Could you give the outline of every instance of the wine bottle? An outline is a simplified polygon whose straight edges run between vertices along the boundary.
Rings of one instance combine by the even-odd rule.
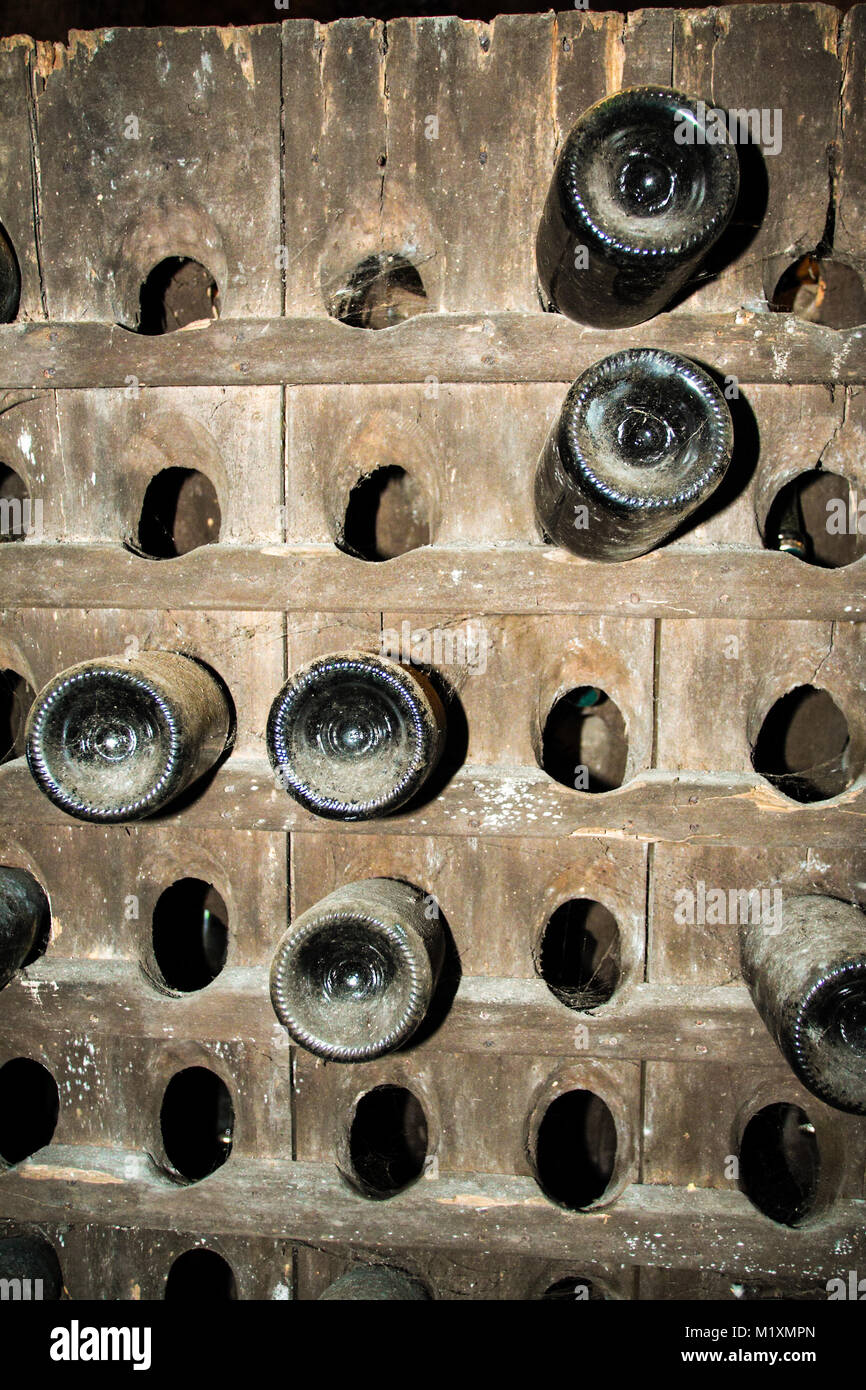
[[[57,1255],[48,1242],[41,1238],[23,1235],[0,1238],[0,1281],[18,1280],[18,1293],[22,1301],[56,1301],[63,1297],[63,1280]]]
[[[18,262],[11,244],[2,226],[0,226],[0,323],[7,323],[14,320],[18,312],[21,288],[21,280]]]
[[[0,866],[0,990],[5,986],[39,946],[44,943],[50,921],[50,911],[47,897],[36,879],[27,871],[12,867]]]
[[[320,1301],[429,1301],[429,1295],[420,1282],[404,1272],[382,1265],[362,1265],[356,1264],[337,1279],[318,1297]]]
[[[416,888],[397,880],[375,878],[345,885],[328,895],[294,921],[278,943],[270,973],[271,999],[278,1018],[302,1047],[330,1061],[361,1062],[388,1053],[405,1043],[425,1017],[436,984],[444,952],[443,934],[435,903]]]
[[[429,679],[420,671],[358,650],[322,656],[290,677],[274,701],[268,718],[267,743],[269,756],[280,785],[303,806],[321,817],[349,820],[367,819],[393,812],[415,795],[433,770],[444,746],[445,716],[441,702]]]
[[[662,310],[689,278],[731,219],[739,189],[739,160],[723,123],[707,120],[707,105],[663,86],[628,88],[595,104],[581,116],[562,145],[537,233],[536,256],[540,287],[546,306],[586,325],[617,328],[642,323]]]
[[[833,898],[815,895],[782,899],[780,920],[771,925],[752,923],[740,927],[741,969],[761,1018],[798,1077],[811,1092],[834,1108],[866,1115],[866,916],[855,906]]]
[[[43,688],[31,707],[26,727],[26,757],[32,774],[41,790],[67,813],[79,819],[104,822],[140,819],[164,807],[208,770],[226,747],[233,723],[230,702],[220,682],[204,664],[188,656],[168,651],[144,651],[134,657],[87,661],[63,671]]]
[[[535,507],[540,526],[553,541],[582,557],[604,561],[625,560],[648,552],[673,532],[720,484],[730,461],[734,431],[727,404],[711,378],[687,358],[656,349],[627,349],[595,363],[572,385],[542,451],[535,478]]]

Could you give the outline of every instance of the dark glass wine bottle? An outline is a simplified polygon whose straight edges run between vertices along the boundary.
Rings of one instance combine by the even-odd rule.
[[[429,1301],[429,1295],[420,1282],[404,1272],[382,1265],[364,1265],[356,1264],[337,1279],[319,1296],[319,1301]]]
[[[719,486],[730,461],[733,442],[732,420],[725,399],[708,375],[691,360],[657,349],[631,349],[610,356],[593,365],[572,385],[541,453],[535,480],[535,508],[540,525],[551,540],[578,555],[600,561],[628,560],[655,548]]]
[[[351,651],[324,656],[291,676],[272,704],[267,727],[267,751],[281,786],[302,805],[321,817],[349,820],[367,819],[388,814],[403,805],[417,793],[437,764],[444,744],[445,714],[436,691],[423,672],[365,652]]]
[[[0,1238],[0,1281],[12,1280],[19,1281],[18,1293],[22,1301],[56,1301],[63,1297],[63,1279],[58,1258],[52,1246],[42,1237],[23,1235]]]
[[[283,1025],[300,1045],[324,1059],[341,1062],[359,1062],[383,1055],[404,1044],[426,1016],[444,954],[444,937],[435,902],[413,887],[398,880],[378,878],[348,884],[332,892],[299,917],[281,938],[272,962],[270,979],[272,1004]]]
[[[739,160],[724,127],[706,119],[706,105],[665,87],[628,88],[597,103],[582,115],[562,145],[537,233],[536,254],[540,288],[547,306],[580,323],[615,328],[640,324],[660,312],[683,286],[729,222],[739,191]]]
[[[204,664],[188,656],[168,651],[145,651],[134,657],[87,661],[63,671],[42,690],[31,707],[26,729],[26,755],[30,770],[41,790],[56,804],[75,818],[93,821],[126,821],[145,817],[166,806],[210,768],[226,747],[234,721],[229,700],[222,684]]]
[[[21,288],[21,280],[18,262],[11,244],[2,226],[0,226],[0,323],[7,323],[14,320],[18,312]]]
[[[856,1114],[866,1114],[866,916],[855,906],[829,897],[815,895],[782,899],[779,921],[771,925],[751,923],[740,928],[741,970],[762,1019],[797,1076],[810,1091],[831,1106]]]
[[[50,911],[47,897],[36,879],[25,870],[12,867],[0,866],[0,990],[5,986],[28,959],[44,942],[50,922]]]

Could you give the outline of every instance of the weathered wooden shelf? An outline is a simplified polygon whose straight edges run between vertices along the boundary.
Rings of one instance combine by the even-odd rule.
[[[824,570],[779,552],[741,549],[667,550],[621,564],[599,564],[577,559],[559,548],[541,544],[492,547],[422,547],[384,563],[364,563],[327,546],[216,544],[167,562],[145,559],[117,544],[71,542],[53,546],[34,539],[0,548],[0,583],[5,607],[141,609],[144,594],[149,606],[171,609],[308,612],[313,594],[316,611],[339,613],[381,609],[422,614],[449,612],[533,614],[552,613],[658,618],[844,619],[851,622],[866,620],[866,558],[842,569]],[[784,592],[784,615],[778,608]]]
[[[568,836],[712,846],[735,845],[750,841],[766,846],[858,847],[862,844],[866,814],[866,785],[863,780],[830,803],[806,805],[787,799],[757,775],[728,775],[647,770],[616,790],[601,795],[567,789],[536,767],[464,767],[432,801],[410,812],[399,812],[384,821],[348,822],[339,827],[350,835],[378,835],[385,829],[398,834],[547,838]],[[203,793],[180,811],[167,811],[160,821],[198,828],[297,832],[331,829],[276,787],[268,761],[231,757]],[[87,833],[88,823],[73,821],[38,791],[22,758],[0,767],[0,816],[3,822],[69,826]]]
[[[691,356],[744,383],[860,384],[866,381],[866,326],[841,331],[809,323],[792,315],[744,309],[723,314],[676,312],[665,314],[635,329],[614,331],[585,328],[556,315],[498,311],[487,314],[430,313],[417,316],[385,330],[354,329],[324,317],[216,321],[201,328],[148,338],[122,327],[103,323],[24,323],[0,326],[0,388],[128,388],[132,378],[139,386],[300,385],[444,382],[504,383],[570,381],[601,357],[634,345],[659,347]]]
[[[697,1267],[740,1275],[765,1273],[804,1280],[839,1273],[838,1241],[852,1267],[866,1254],[866,1201],[841,1200],[821,1219],[796,1229],[781,1227],[756,1211],[739,1191],[632,1185],[617,1202],[599,1211],[571,1212],[550,1203],[531,1178],[490,1174],[451,1174],[420,1182],[386,1201],[368,1201],[350,1190],[334,1166],[232,1157],[224,1167],[198,1184],[180,1186],[169,1181],[139,1152],[53,1145],[0,1177],[0,1196],[6,1216],[22,1221],[41,1222],[47,1210],[75,1221],[245,1235],[287,1237],[297,1244],[433,1248],[508,1256],[524,1254],[528,1246],[553,1260],[574,1258],[672,1268]]]
[[[782,1078],[787,1068],[760,1019],[744,985],[705,988],[642,984],[627,988],[607,1006],[593,1012],[575,1011],[557,1002],[543,981],[471,977],[463,978],[443,1024],[424,1042],[425,1049],[449,1053],[477,1052],[534,1056],[576,1054],[576,1030],[580,1029],[580,1057],[726,1062],[775,1068]],[[168,1040],[178,1036],[218,1041],[229,1035],[255,1039],[260,1048],[284,1037],[270,1002],[267,968],[226,968],[211,986],[192,995],[173,997],[159,991],[144,975],[138,963],[129,960],[81,962],[54,958],[36,963],[4,991],[0,1001],[0,1026],[23,1038],[36,1027],[40,1033],[70,1030],[76,1037],[94,1033]]]

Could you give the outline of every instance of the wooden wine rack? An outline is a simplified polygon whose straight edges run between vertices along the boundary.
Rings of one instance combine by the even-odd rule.
[[[739,975],[735,929],[676,925],[672,898],[679,885],[782,885],[866,902],[866,779],[827,804],[797,805],[752,771],[750,722],[769,695],[816,678],[840,704],[858,747],[866,738],[866,561],[827,571],[762,547],[760,523],[780,484],[820,462],[866,494],[866,328],[837,330],[768,311],[766,299],[784,269],[833,232],[833,257],[866,268],[866,7],[746,5],[723,9],[502,16],[490,25],[446,19],[294,21],[258,28],[73,32],[68,47],[17,39],[0,41],[0,214],[23,269],[20,319],[0,329],[0,457],[43,502],[42,534],[0,548],[0,664],[37,688],[71,662],[150,644],[203,656],[226,680],[239,714],[236,748],[198,799],[156,822],[107,828],[71,822],[39,794],[20,758],[0,767],[1,862],[30,868],[49,893],[54,928],[47,951],[0,995],[0,1059],[39,1059],[59,1083],[61,1112],[52,1144],[0,1175],[0,1231],[39,1230],[56,1245],[71,1298],[160,1298],[174,1258],[201,1244],[228,1260],[241,1298],[313,1298],[353,1259],[383,1260],[419,1274],[437,1298],[533,1298],[562,1276],[587,1276],[612,1297],[649,1299],[822,1291],[827,1279],[866,1266],[866,1121],[827,1108],[799,1087],[762,1025]],[[609,91],[640,83],[672,84],[723,106],[783,110],[782,151],[762,161],[745,151],[744,180],[765,203],[750,243],[669,313],[631,331],[592,331],[540,311],[533,237],[559,143],[580,112]],[[540,542],[530,505],[535,460],[568,383],[607,352],[644,344],[679,350],[738,380],[736,461],[721,498],[659,552],[619,566],[585,563]],[[457,681],[466,752],[432,800],[386,821],[340,826],[315,820],[275,787],[263,748],[267,708],[288,672],[319,652],[372,644],[404,620],[434,630],[480,620],[489,634],[486,668]],[[289,1045],[268,1001],[267,968],[284,923],[343,881],[376,874],[407,877],[438,897],[460,961],[460,980],[440,1024],[413,1048],[364,1066],[325,1066]],[[532,1176],[529,1119],[550,1088],[577,1084],[601,1094],[617,1120],[616,1199],[576,1213],[550,1202]],[[824,1160],[816,1211],[796,1230],[770,1221],[725,1173],[747,1118],[773,1100],[804,1107]],[[612,693],[626,720],[630,754],[624,786],[599,797],[563,788],[538,767],[538,733],[549,695],[566,677]],[[431,1161],[420,1180],[389,1200],[369,1201],[345,1184],[335,1163],[356,1097],[387,1081],[413,1089],[427,1112]],[[156,896],[184,874],[214,883],[229,909],[229,961],[210,987],[178,999],[160,991],[141,968]],[[586,1015],[558,1003],[534,967],[539,934],[555,903],[582,895],[605,902],[621,927],[622,981],[609,1003]],[[335,547],[340,507],[377,446],[422,481],[431,501],[434,542],[383,564],[360,562]],[[209,1178],[183,1185],[164,1172],[158,1114],[167,1079],[188,1065],[206,1065],[228,1084],[236,1114],[231,1158]],[[213,481],[223,516],[220,542],[159,564],[125,548],[150,474],[165,466],[197,467]],[[350,328],[327,315],[326,292],[366,256],[394,250],[418,266],[431,311],[382,332]],[[142,278],[165,255],[198,253],[220,284],[221,318],[205,327],[150,338],[131,332]]]

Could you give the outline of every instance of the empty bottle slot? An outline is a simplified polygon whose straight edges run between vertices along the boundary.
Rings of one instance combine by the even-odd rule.
[[[394,464],[378,468],[358,481],[351,491],[346,509],[342,535],[337,542],[341,550],[367,561],[384,561],[431,543],[430,503],[425,490],[406,470]]]
[[[205,474],[193,469],[170,467],[161,471],[152,478],[145,493],[138,525],[138,547],[143,554],[154,559],[176,558],[202,546],[217,542],[220,536],[221,514],[219,500],[213,484]]]
[[[234,1121],[234,1111],[229,1091],[222,1079],[207,1068],[197,1066],[186,1069],[174,1075],[165,1090],[160,1117],[163,1144],[167,1159],[177,1173],[192,1182],[205,1177],[226,1162],[231,1151]]]
[[[770,304],[771,309],[778,312],[789,312],[806,321],[837,329],[851,328],[866,323],[866,288],[861,277],[854,268],[844,263],[827,259],[820,259],[813,254],[804,256],[787,268],[777,282]]]
[[[141,288],[138,333],[150,336],[169,333],[193,323],[218,318],[220,310],[219,289],[213,276],[202,264],[194,259],[174,256],[162,260],[151,270]]]
[[[50,1143],[56,1127],[59,1113],[59,1094],[56,1081],[46,1067],[30,1058],[16,1058],[6,1063],[0,1070],[0,1158],[10,1165],[19,1163]]]
[[[28,534],[32,534],[37,521],[26,484],[19,474],[6,464],[0,463],[0,543],[24,540]]]
[[[423,1170],[428,1148],[428,1126],[423,1107],[417,1097],[404,1087],[383,1084],[366,1093],[357,1103],[349,1134],[349,1153],[353,1175],[359,1191],[370,1198],[385,1198],[395,1195],[419,1178]]]
[[[608,1296],[600,1287],[591,1280],[581,1276],[569,1276],[558,1280],[549,1286],[541,1295],[541,1299],[545,1301],[606,1301]]]
[[[801,1107],[785,1103],[775,1103],[765,1107],[752,1116],[745,1128],[740,1145],[740,1186],[754,1206],[773,1221],[789,1226],[797,1226],[808,1216],[816,1200],[820,1168],[819,1148],[813,1127]]]
[[[764,528],[764,543],[766,548],[792,554],[807,563],[824,568],[836,568],[850,564],[866,554],[866,498],[861,502],[845,477],[815,468],[787,482],[772,501]]]
[[[624,719],[618,706],[604,691],[594,687],[582,686],[570,690],[559,698],[549,712],[543,729],[541,763],[544,771],[562,785],[596,794],[618,788],[624,780],[628,752],[628,744]]]
[[[219,1302],[237,1299],[238,1295],[234,1273],[226,1260],[215,1251],[203,1247],[183,1252],[172,1264],[166,1280],[164,1295],[165,1301],[200,1301]]]
[[[212,885],[198,878],[184,878],[174,883],[161,894],[154,909],[152,923],[152,939],[154,958],[163,981],[169,989],[185,993],[202,989],[218,976],[225,964],[228,942],[228,913],[224,900]]]
[[[22,675],[10,669],[0,671],[0,763],[7,762],[24,755],[25,739],[24,734],[27,715],[35,697],[35,692]]]
[[[21,1235],[0,1238],[0,1281],[12,1279],[27,1281],[21,1291],[23,1301],[59,1301],[62,1297],[64,1286],[62,1271],[56,1251],[49,1241],[38,1235]]]
[[[21,284],[21,272],[14,248],[4,227],[0,223],[0,323],[13,322],[17,316],[20,304]]]
[[[576,1009],[594,1008],[609,1001],[620,979],[620,939],[616,920],[607,908],[593,899],[573,899],[561,904],[550,917],[541,942],[539,972],[552,992],[563,1004]]]
[[[852,766],[848,724],[844,714],[826,691],[807,685],[790,691],[777,701],[766,715],[752,753],[754,769],[791,799],[803,803],[825,800],[840,794],[852,785],[863,768]]]
[[[368,256],[354,267],[340,284],[331,289],[327,296],[328,312],[347,326],[374,329],[388,328],[426,310],[427,298],[422,279],[416,267],[400,253],[384,253]]]
[[[616,1125],[609,1108],[601,1098],[592,1092],[578,1088],[557,1096],[546,1109],[538,1129],[534,1155],[536,1178],[541,1188],[552,1201],[573,1210],[583,1210],[599,1200],[609,1186],[613,1173],[617,1147]]]

